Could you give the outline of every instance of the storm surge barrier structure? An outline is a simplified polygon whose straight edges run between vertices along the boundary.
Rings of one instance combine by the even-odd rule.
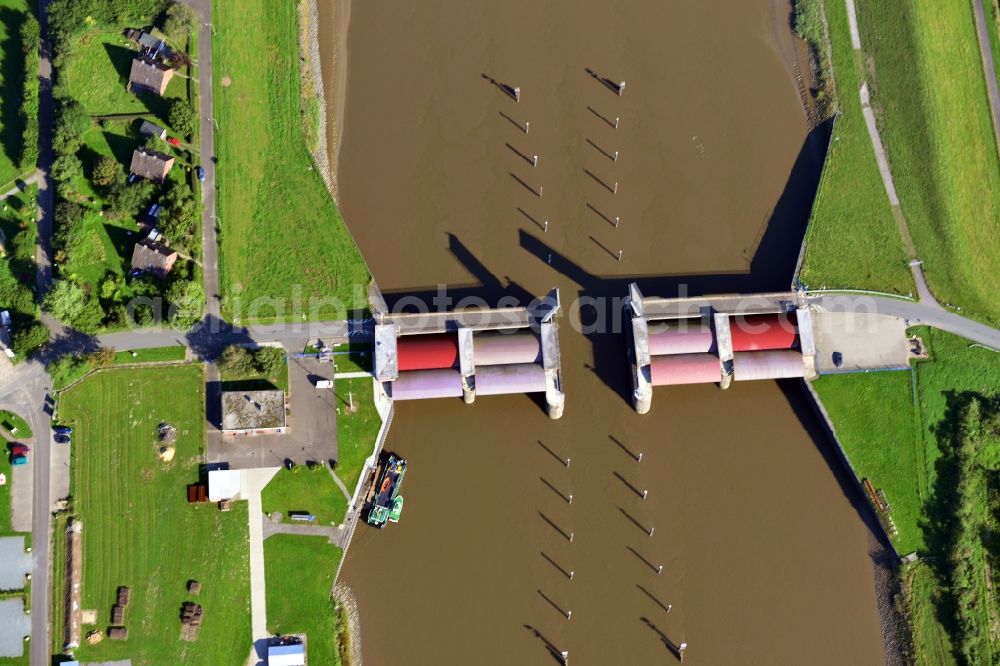
[[[478,308],[447,312],[417,313],[375,312],[375,375],[393,401],[460,397],[470,404],[480,396],[527,393],[545,393],[548,415],[555,420],[561,417],[565,399],[562,384],[561,365],[556,317],[560,307],[559,290],[553,289],[545,298],[536,300],[532,307]]]
[[[811,315],[803,294],[790,292],[681,298],[646,298],[634,282],[630,287],[627,309],[631,321],[629,354],[633,372],[633,404],[640,414],[650,410],[654,386],[715,383],[725,390],[734,381],[813,377],[816,373],[815,348]]]

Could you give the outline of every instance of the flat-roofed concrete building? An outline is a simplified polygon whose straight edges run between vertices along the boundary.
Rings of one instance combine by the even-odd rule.
[[[257,391],[226,391],[222,393],[222,431],[229,434],[279,434],[284,432],[286,427],[286,411],[284,390],[259,390]]]

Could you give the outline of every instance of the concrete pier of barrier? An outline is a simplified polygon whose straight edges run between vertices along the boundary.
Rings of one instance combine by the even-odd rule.
[[[457,369],[461,384],[461,395],[467,404],[472,404],[477,398],[475,335],[492,331],[516,331],[520,329],[532,329],[539,336],[540,364],[544,373],[544,390],[549,417],[559,419],[565,407],[557,318],[561,307],[559,289],[553,289],[544,298],[536,299],[531,305],[501,308],[473,308],[455,311],[412,313],[391,313],[374,284],[370,290],[370,300],[375,322],[375,376],[392,399],[393,383],[400,379],[399,358],[399,340],[408,336],[454,334],[457,347]],[[457,389],[458,378],[454,378],[455,384],[445,384],[443,395]],[[408,397],[433,397],[429,395],[415,396],[411,393]],[[443,381],[452,382],[445,374]],[[452,370],[455,365],[440,371]]]
[[[717,355],[720,373],[718,381],[721,388],[728,388],[737,375],[737,354],[733,344],[732,317],[796,313],[797,331],[803,366],[802,372],[789,364],[789,358],[780,356],[794,350],[769,352],[773,356],[765,357],[755,350],[741,356],[745,379],[765,378],[770,372],[775,377],[798,376],[816,377],[816,353],[811,313],[804,293],[795,291],[673,298],[645,297],[636,283],[629,286],[627,309],[631,319],[629,353],[633,374],[633,404],[638,413],[647,413],[651,407],[653,388],[652,357],[650,345],[650,323],[699,319],[702,323],[711,322],[713,347],[686,351],[666,355],[674,359],[704,364],[705,353]],[[765,364],[773,361],[781,367],[769,367]],[[758,366],[749,365],[754,360]]]
[[[734,362],[734,357],[732,345],[732,338],[729,315],[722,313],[714,313],[713,320],[716,339],[717,351],[721,363],[722,375],[720,386],[723,390],[729,388],[733,378]]]

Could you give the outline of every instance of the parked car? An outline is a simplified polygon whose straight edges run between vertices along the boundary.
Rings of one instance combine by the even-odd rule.
[[[204,182],[206,177],[204,168],[201,165],[196,168],[196,174],[200,182]]]
[[[56,434],[54,437],[54,441],[59,444],[71,444],[71,438],[69,435],[61,434]]]
[[[165,140],[171,145],[177,147],[181,145],[181,141],[178,138],[174,137],[170,137]]]
[[[53,430],[56,434],[67,435],[71,435],[73,431],[72,427],[66,426],[54,426]]]
[[[9,311],[5,310],[0,313],[0,323],[5,329],[10,329],[12,323]]]
[[[26,465],[28,461],[27,457],[23,455],[15,455],[11,456],[11,466],[19,466]]]
[[[30,452],[30,448],[26,445],[20,444],[16,444],[11,446],[11,454],[16,455],[27,456]]]

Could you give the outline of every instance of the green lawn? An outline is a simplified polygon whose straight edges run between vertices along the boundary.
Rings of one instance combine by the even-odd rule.
[[[880,177],[873,150],[862,114],[859,95],[861,77],[851,44],[845,2],[825,1],[834,74],[836,90],[840,113],[835,122],[833,136],[813,210],[806,238],[806,250],[799,279],[813,289],[864,289],[906,295],[915,291],[904,246]]]
[[[24,122],[20,114],[20,104],[24,83],[25,74],[24,57],[20,35],[20,30],[29,9],[29,2],[25,0],[0,0],[0,90],[4,91],[0,99],[0,186],[4,186],[14,179],[21,171],[20,162],[24,141]]]
[[[859,20],[864,49],[875,69],[870,76],[873,100],[903,209],[931,288],[940,302],[960,305],[964,312],[996,324],[1000,321],[1000,310],[991,278],[1000,271],[1000,170],[970,1],[942,2],[935,0],[858,0]]]
[[[186,348],[181,346],[170,346],[166,347],[132,350],[118,351],[115,356],[114,363],[118,364],[183,361],[186,357]]]
[[[72,97],[78,100],[93,115],[128,114],[153,114],[158,120],[158,124],[165,125],[167,121],[168,103],[171,98],[187,96],[186,81],[175,74],[167,87],[164,97],[148,93],[133,94],[126,90],[131,64],[137,53],[135,45],[123,35],[123,26],[117,27],[96,27],[83,33],[75,38],[75,49],[62,68],[60,77]]]
[[[868,478],[875,487],[883,491],[891,507],[891,515],[898,531],[894,544],[898,552],[905,554],[915,551],[926,552],[921,522],[925,502],[929,499],[928,471],[924,440],[919,435],[913,407],[911,372],[878,372],[880,373],[828,375],[816,380],[813,384],[835,424],[838,436],[859,479]],[[930,444],[936,452],[936,446],[932,440]]]
[[[337,423],[338,465],[336,473],[348,489],[353,493],[359,481],[364,462],[371,454],[381,425],[381,420],[375,407],[372,380],[368,378],[335,380],[335,387],[338,409]],[[350,406],[353,403],[354,409],[352,413]]]
[[[347,502],[341,490],[337,487],[325,465],[319,465],[310,471],[305,465],[298,465],[293,470],[281,469],[261,493],[264,513],[282,512],[286,521],[290,512],[310,513],[316,516],[316,524],[329,525],[342,520],[346,512]]]
[[[172,367],[111,370],[101,371],[60,396],[60,420],[75,427],[72,454],[72,491],[76,516],[82,520],[84,552],[83,607],[97,609],[100,615],[99,629],[104,629],[119,584],[132,587],[132,601],[125,616],[130,640],[80,647],[76,656],[85,661],[131,658],[134,663],[162,664],[174,663],[241,666],[245,661],[250,643],[247,505],[237,502],[230,513],[220,513],[213,504],[190,505],[186,501],[186,485],[198,481],[205,443],[205,401],[203,368],[197,364]],[[188,579],[199,579],[203,589],[197,600],[204,608],[204,618],[197,642],[180,641],[180,604],[192,597],[185,591]],[[156,431],[162,421],[177,427],[176,458],[165,465],[156,455]]]
[[[369,273],[307,150],[300,107],[297,14],[296,3],[247,0],[239,3],[220,3],[215,7],[214,24],[217,30],[214,73],[220,228],[220,280],[226,317],[242,320],[278,318],[343,318],[346,312],[330,301],[310,304],[311,298],[337,298],[349,310],[365,308]],[[270,304],[263,296],[284,302],[284,310]],[[301,288],[301,305],[292,302],[297,290]]]
[[[277,534],[264,541],[267,594],[268,630],[275,634],[305,633],[307,637],[307,663],[327,666],[338,666],[341,662],[337,644],[336,604],[331,597],[334,576],[343,553],[324,537]]]
[[[16,439],[21,440],[29,439],[33,437],[32,431],[26,420],[17,414],[6,410],[0,410],[0,426]],[[16,432],[12,431],[16,428]]]
[[[2,455],[0,455],[0,473],[6,477],[6,485],[0,487],[0,535],[11,534],[11,523],[12,519],[11,508],[12,476],[12,467],[10,463],[9,448],[9,443],[6,439],[0,438],[0,443],[3,447]]]
[[[371,373],[373,370],[373,348],[369,345],[362,345],[364,346],[334,347],[334,368],[336,373],[361,372]]]

